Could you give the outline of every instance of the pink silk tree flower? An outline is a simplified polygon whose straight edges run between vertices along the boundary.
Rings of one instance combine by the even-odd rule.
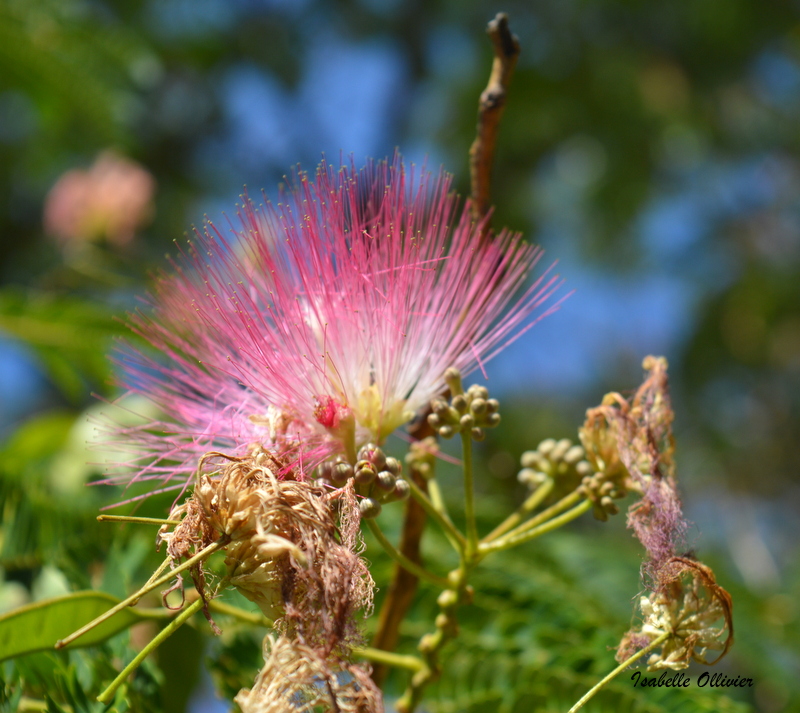
[[[368,441],[382,442],[386,436],[418,415],[445,387],[443,375],[450,366],[466,374],[483,365],[544,316],[540,308],[560,285],[558,276],[544,276],[525,286],[541,251],[507,230],[489,237],[451,191],[451,176],[415,172],[396,158],[390,162],[369,162],[365,168],[319,166],[313,179],[301,171],[277,204],[255,205],[247,198],[239,210],[239,223],[226,235],[209,222],[174,262],[174,273],[160,276],[148,306],[133,317],[132,328],[155,348],[154,354],[129,351],[120,358],[126,388],[152,399],[166,417],[131,434],[140,444],[140,478],[187,479],[200,455],[214,448],[238,452],[255,443],[274,452],[292,452],[311,466],[337,451],[354,460],[357,447]]]
[[[63,174],[52,188],[47,197],[44,210],[44,225],[46,232],[56,237],[63,246],[76,245],[87,241],[106,240],[110,243],[120,247],[129,243],[134,237],[136,230],[149,220],[153,209],[152,202],[155,185],[152,175],[138,164],[107,150],[100,154],[88,170],[74,169]]]

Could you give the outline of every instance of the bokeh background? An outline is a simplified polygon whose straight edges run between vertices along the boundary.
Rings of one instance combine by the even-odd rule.
[[[493,185],[494,220],[543,245],[574,295],[490,365],[488,385],[503,402],[506,423],[481,451],[486,475],[480,484],[487,522],[520,501],[524,491],[515,478],[520,453],[548,436],[573,438],[586,410],[611,390],[630,391],[640,383],[642,357],[661,353],[670,360],[680,476],[687,514],[695,523],[688,544],[734,595],[737,644],[720,670],[754,678],[757,685],[744,691],[704,692],[708,701],[633,692],[628,681],[615,688],[633,710],[722,710],[726,692],[748,711],[800,711],[800,559],[798,555],[800,488],[800,5],[796,0],[564,1],[390,0],[0,0],[0,485],[2,497],[2,608],[92,585],[119,595],[144,579],[154,559],[151,535],[97,524],[93,516],[120,493],[83,485],[99,477],[98,455],[85,452],[92,419],[115,394],[108,355],[150,273],[204,215],[223,225],[243,190],[271,192],[297,163],[311,170],[322,156],[384,157],[400,149],[407,161],[453,172],[462,195],[469,190],[467,151],[474,135],[478,95],[487,81],[492,53],[483,28],[497,11],[507,11],[522,48],[500,134]],[[473,663],[462,662],[439,687],[437,710],[497,708],[491,686],[521,692],[545,670],[568,672],[552,681],[547,706],[612,668],[612,647],[631,621],[641,555],[619,517],[607,525],[579,524],[486,576],[497,602],[515,602],[516,617],[504,622],[475,614],[476,635],[463,648],[506,666],[479,691]],[[197,673],[201,652],[189,660],[164,655],[140,676],[136,695],[169,709],[218,710],[210,679]],[[216,686],[236,690],[235,670],[257,665],[257,641],[208,643],[202,624],[180,636],[216,658]],[[49,655],[48,663],[4,664],[6,680],[67,680],[68,660]],[[137,644],[135,632],[103,655],[121,657]],[[575,598],[566,613],[547,604],[549,598]],[[425,628],[412,622],[407,645]],[[78,682],[91,689],[93,679],[85,670]],[[154,501],[154,516],[169,503]]]

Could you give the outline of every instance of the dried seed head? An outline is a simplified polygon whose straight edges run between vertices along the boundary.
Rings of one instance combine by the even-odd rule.
[[[643,617],[641,630],[628,632],[620,644],[617,659],[622,661],[664,633],[671,634],[659,651],[652,653],[648,660],[648,670],[668,669],[677,670],[687,668],[691,659],[707,665],[715,663],[726,654],[733,642],[732,602],[729,594],[717,584],[710,568],[697,561],[681,557],[672,557],[667,564],[673,576],[660,591],[641,598],[640,606]],[[707,658],[707,651],[719,652],[710,662]]]
[[[240,691],[234,699],[244,713],[315,713],[319,711],[337,711],[341,713],[383,713],[382,695],[371,679],[369,669],[347,662],[337,655],[328,655],[309,645],[282,636],[277,638],[267,637],[264,643],[265,665],[259,673],[252,688]]]

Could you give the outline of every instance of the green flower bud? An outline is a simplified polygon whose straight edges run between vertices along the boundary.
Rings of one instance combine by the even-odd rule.
[[[581,445],[575,445],[570,448],[564,455],[563,460],[567,463],[571,465],[575,465],[585,457],[585,452]]]
[[[538,452],[544,456],[547,457],[556,445],[556,441],[551,438],[544,440],[540,442],[537,448]]]
[[[447,439],[452,438],[455,432],[452,426],[446,425],[439,428],[438,432],[441,437]]]
[[[459,415],[464,413],[467,409],[468,404],[465,396],[460,394],[453,397],[451,403],[452,407],[458,411]]]
[[[394,475],[397,476],[400,474],[402,466],[400,462],[395,458],[391,457],[387,457],[385,463],[385,470],[387,470]]]
[[[349,463],[343,462],[334,464],[331,475],[331,480],[335,486],[343,486],[354,474],[354,469]]]
[[[363,498],[359,503],[359,507],[362,517],[369,519],[373,519],[379,515],[382,509],[381,503],[377,500],[373,498]]]
[[[393,497],[394,500],[402,501],[406,500],[410,496],[411,490],[409,483],[405,479],[398,478],[394,486]]]
[[[374,487],[383,492],[383,493],[387,493],[391,491],[395,488],[396,480],[396,476],[388,471],[381,471],[376,475]]]
[[[487,403],[485,399],[481,398],[476,398],[471,402],[470,407],[472,413],[476,415],[481,415],[487,413]]]
[[[356,466],[354,478],[357,484],[367,485],[375,480],[377,473],[374,465],[368,461],[359,461]]]

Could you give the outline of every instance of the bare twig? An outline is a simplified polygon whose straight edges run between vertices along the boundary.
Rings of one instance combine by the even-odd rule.
[[[477,135],[470,149],[470,159],[472,214],[476,221],[482,220],[488,213],[490,202],[491,171],[499,122],[505,107],[507,90],[520,52],[520,46],[517,38],[511,33],[508,23],[508,16],[504,13],[500,13],[488,24],[487,31],[493,44],[495,55],[488,84],[480,96]]]

